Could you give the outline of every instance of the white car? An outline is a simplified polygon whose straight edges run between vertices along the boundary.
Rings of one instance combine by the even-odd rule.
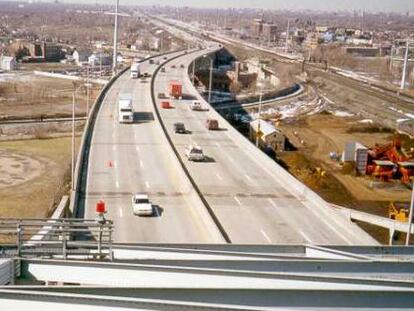
[[[185,150],[185,154],[189,161],[204,161],[205,159],[205,157],[203,151],[201,147],[196,145],[188,145]]]
[[[134,215],[142,216],[143,215],[152,215],[153,213],[153,207],[149,199],[147,194],[135,194],[132,198],[132,203],[133,211]]]
[[[190,108],[192,109],[190,110],[197,111],[203,111],[203,107],[201,103],[198,101],[193,101],[191,104]]]

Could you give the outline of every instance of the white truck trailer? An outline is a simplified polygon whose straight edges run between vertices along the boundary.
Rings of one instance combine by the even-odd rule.
[[[118,101],[118,119],[119,123],[133,123],[134,119],[133,117],[134,113],[133,109],[132,98],[130,95],[121,95]]]
[[[133,63],[130,70],[131,76],[132,79],[139,78],[141,76],[140,69],[140,64],[138,63]]]

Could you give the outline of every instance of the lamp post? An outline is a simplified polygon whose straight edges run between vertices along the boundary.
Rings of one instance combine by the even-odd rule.
[[[212,87],[212,83],[213,73],[212,75],[213,69],[213,59],[207,55],[202,56],[205,58],[208,58],[210,62],[209,73],[209,86],[208,99],[208,103],[211,104],[211,99]]]
[[[117,54],[118,48],[117,50],[118,32],[118,14],[119,0],[116,0],[115,13],[114,31],[113,54],[114,52],[113,59],[113,75],[115,76],[117,72]]]
[[[259,122],[258,123],[258,127],[256,135],[256,147],[259,147],[259,140],[261,133],[261,117],[262,105],[263,87],[263,82],[259,81],[257,84],[257,87],[258,85],[260,91],[259,96],[259,103],[258,118]]]

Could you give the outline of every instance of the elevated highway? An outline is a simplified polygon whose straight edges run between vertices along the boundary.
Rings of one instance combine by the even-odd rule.
[[[259,150],[240,134],[213,109],[205,101],[190,82],[188,75],[188,67],[194,59],[219,50],[219,45],[210,42],[210,48],[187,54],[172,60],[165,66],[166,72],[155,75],[154,93],[168,93],[169,82],[173,80],[183,81],[183,91],[185,100],[173,100],[174,109],[159,109],[162,121],[174,146],[201,192],[233,243],[293,243],[334,244],[376,244],[375,240],[354,224],[350,222],[340,213],[331,209],[322,199],[298,181]],[[196,163],[187,161],[185,157],[185,147],[192,142],[202,147],[208,158],[208,162]],[[175,122],[184,122],[191,135],[179,135],[174,133],[173,126]],[[204,125],[208,118],[218,119],[221,127],[219,131],[208,131]],[[202,102],[210,111],[191,111],[189,105],[194,98]],[[160,107],[161,100],[157,99],[156,107]]]
[[[131,242],[141,241],[150,242],[225,242],[204,208],[203,204],[180,168],[177,159],[174,155],[156,118],[151,98],[151,78],[141,79],[131,79],[128,70],[115,82],[106,95],[97,116],[90,147],[85,195],[78,208],[84,211],[84,218],[92,218],[96,217],[95,206],[98,200],[104,200],[108,209],[107,218],[112,219],[117,227],[114,233],[114,241]],[[139,217],[133,215],[131,199],[134,193],[147,193],[155,207],[155,217]],[[133,124],[119,124],[118,119],[117,102],[120,94],[132,94],[135,115]],[[141,71],[153,74],[157,66],[146,61],[141,64]],[[154,63],[165,61],[163,56],[154,59]],[[171,54],[167,57],[172,57],[178,54]]]

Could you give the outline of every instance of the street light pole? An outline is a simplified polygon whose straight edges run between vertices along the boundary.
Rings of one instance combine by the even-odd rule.
[[[72,96],[72,131],[71,150],[71,191],[74,191],[75,186],[74,185],[74,180],[75,154],[75,96],[76,90],[74,89]]]
[[[259,89],[260,87],[259,102],[258,119],[259,120],[258,125],[258,127],[256,135],[256,147],[259,147],[259,136],[261,133],[261,120],[262,102],[262,98],[263,92],[262,87],[262,83],[258,83]]]
[[[114,29],[114,33],[113,54],[114,52],[113,59],[113,75],[116,75],[117,69],[117,51],[118,33],[118,12],[119,0],[116,0],[115,15]]]
[[[211,104],[212,82],[213,74],[212,76],[213,68],[213,61],[210,57],[209,59],[210,61],[210,65],[209,82],[209,88],[208,103]]]

